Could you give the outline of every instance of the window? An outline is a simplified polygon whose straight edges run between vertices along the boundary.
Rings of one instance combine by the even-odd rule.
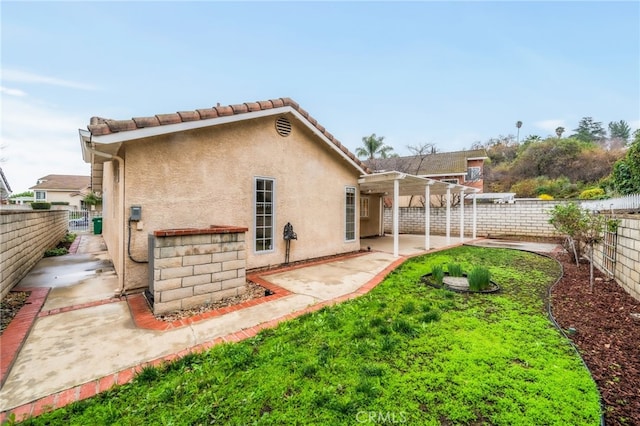
[[[440,181],[446,183],[459,184],[458,179],[443,179]]]
[[[347,187],[345,190],[345,240],[350,241],[355,240],[356,230],[356,220],[355,211],[356,189],[353,187]]]
[[[479,167],[468,167],[467,175],[466,176],[466,180],[467,182],[471,182],[479,180],[481,177],[481,168]]]
[[[35,200],[38,201],[46,201],[46,191],[35,191]]]
[[[255,178],[255,226],[254,233],[255,251],[260,252],[273,251],[273,246],[274,214],[273,210],[274,204],[275,182],[273,179],[263,178]]]
[[[368,218],[369,216],[369,197],[361,197],[360,200],[360,217],[363,218]]]

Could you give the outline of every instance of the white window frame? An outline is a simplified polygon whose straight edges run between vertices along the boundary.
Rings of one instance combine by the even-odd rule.
[[[482,170],[481,167],[477,166],[472,166],[474,167],[468,167],[467,173],[465,176],[465,180],[468,181],[476,181],[480,179]],[[473,174],[472,172],[473,169]]]
[[[45,191],[39,190],[35,190],[34,193],[34,200],[37,202],[46,202],[47,198],[47,192]],[[42,194],[42,197],[39,197],[40,194]]]
[[[355,187],[347,186],[344,193],[345,207],[345,219],[344,236],[345,242],[351,242],[356,240],[357,232],[357,192]],[[350,199],[352,196],[352,204],[350,204]],[[352,224],[353,229],[350,229],[350,224]],[[351,231],[354,234],[351,237]],[[352,209],[351,211],[350,206]]]
[[[276,186],[276,182],[275,178],[268,177],[254,176],[253,195],[253,252],[256,254],[263,254],[275,252],[275,227],[276,219],[275,214]],[[259,202],[258,185],[260,181],[265,182],[271,182],[271,198],[270,202],[263,201]],[[271,233],[271,244],[269,248],[265,248],[259,249],[259,245],[262,246],[259,242],[263,243],[265,241],[269,238],[263,236],[258,238],[259,228],[263,230],[270,229]],[[272,206],[271,207],[270,215],[262,212],[259,219],[259,203]],[[269,216],[271,219],[271,224],[268,226],[263,224],[259,226],[260,218],[264,219]]]

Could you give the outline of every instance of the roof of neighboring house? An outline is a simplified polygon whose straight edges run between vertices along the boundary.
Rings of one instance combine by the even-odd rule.
[[[38,184],[29,188],[33,190],[46,190],[69,191],[82,191],[90,186],[91,176],[69,175],[53,175],[48,175],[38,179]]]
[[[251,113],[262,112],[287,107],[297,112],[312,127],[329,141],[358,167],[369,173],[367,166],[352,153],[337,139],[321,125],[293,100],[289,98],[279,98],[269,100],[243,103],[239,104],[201,109],[197,109],[193,111],[183,111],[167,114],[159,114],[147,117],[136,117],[125,120],[115,120],[92,116],[88,129],[92,137],[101,137],[125,132],[179,124],[219,118],[227,118],[247,114],[247,119],[251,118]]]
[[[379,172],[384,171],[394,170],[421,176],[436,176],[464,174],[467,173],[468,161],[475,159],[487,159],[488,155],[484,149],[472,150],[429,154],[422,156],[410,156],[368,160],[366,162],[369,168]]]
[[[7,193],[11,193],[12,191],[8,181],[1,167],[0,168],[0,182],[2,186],[1,187],[2,191]]]

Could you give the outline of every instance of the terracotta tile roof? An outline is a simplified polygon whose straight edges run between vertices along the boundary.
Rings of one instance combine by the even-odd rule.
[[[131,131],[139,129],[191,121],[202,120],[235,115],[239,115],[256,111],[267,110],[288,106],[295,110],[354,162],[368,173],[370,171],[366,165],[352,153],[336,138],[330,133],[293,100],[289,98],[279,98],[269,100],[252,102],[201,109],[193,111],[183,111],[167,114],[160,114],[150,117],[137,117],[127,120],[116,120],[97,117],[92,117],[87,128],[93,136],[102,136],[120,132]]]
[[[28,189],[43,190],[78,191],[84,190],[90,187],[91,176],[67,175],[48,175],[38,179],[38,184]]]
[[[467,172],[467,161],[471,158],[488,158],[486,151],[483,149],[476,150],[460,151],[429,154],[421,159],[420,156],[410,156],[369,160],[365,162],[370,168],[376,171],[394,170],[421,176],[427,176],[451,174],[463,174]]]

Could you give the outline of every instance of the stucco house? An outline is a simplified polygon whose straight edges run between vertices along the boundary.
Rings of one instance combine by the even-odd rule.
[[[34,201],[39,202],[68,202],[71,209],[82,209],[86,207],[83,200],[86,195],[90,192],[90,176],[74,175],[65,175],[51,174],[38,179],[37,184],[28,188],[34,192]]]
[[[162,309],[182,308],[237,291],[246,270],[284,264],[286,255],[290,262],[358,251],[361,236],[382,234],[382,198],[391,191],[403,196],[402,191],[475,191],[464,186],[437,184],[430,180],[395,172],[375,175],[330,133],[289,97],[270,100],[121,120],[92,117],[87,129],[79,131],[83,158],[91,167],[91,187],[101,195],[103,204],[103,236],[124,292],[148,287]],[[286,224],[292,225],[297,238],[287,242],[283,235]],[[216,287],[217,296],[203,294]],[[181,304],[172,298],[179,293],[182,298]]]
[[[449,152],[428,153],[424,155],[407,156],[368,160],[364,163],[374,172],[382,172],[392,170],[401,171],[422,177],[437,180],[442,182],[458,184],[477,189],[479,193],[483,191],[484,161],[489,158],[485,149],[475,149]],[[409,197],[400,197],[400,207],[422,206],[423,198]]]

